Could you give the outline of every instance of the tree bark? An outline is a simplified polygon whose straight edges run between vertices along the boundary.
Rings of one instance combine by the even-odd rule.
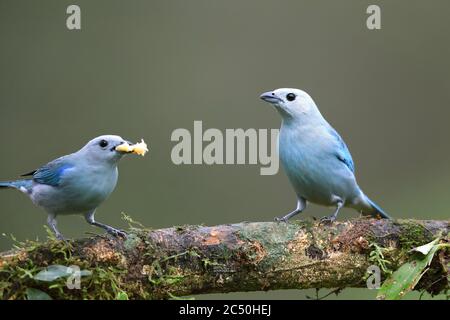
[[[101,236],[71,241],[67,243],[51,239],[44,243],[29,242],[12,251],[0,254],[0,297],[4,299],[24,299],[28,288],[40,289],[54,299],[112,299],[125,295],[130,299],[163,299],[196,294],[289,289],[366,287],[367,267],[378,263],[371,254],[375,249],[375,245],[382,249],[386,267],[393,271],[410,258],[412,248],[429,242],[439,236],[448,236],[450,221],[384,220],[362,218],[325,225],[312,221],[242,223],[209,227],[203,226],[182,226],[156,230],[131,228],[127,240]],[[58,279],[53,282],[44,282],[32,278],[47,266],[56,264],[67,266],[75,265],[92,272],[90,276],[81,277],[80,290],[66,288],[66,279]],[[439,263],[433,263],[416,288],[436,293],[448,289],[447,270]]]

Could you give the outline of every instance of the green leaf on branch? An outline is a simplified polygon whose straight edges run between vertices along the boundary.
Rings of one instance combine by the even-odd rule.
[[[377,295],[377,299],[386,300],[397,300],[402,298],[409,292],[413,290],[424,274],[428,271],[428,267],[431,263],[436,252],[440,249],[450,246],[448,243],[439,244],[440,238],[439,238],[427,244],[413,249],[413,251],[418,253],[413,256],[413,260],[404,264],[387,279],[384,282]]]
[[[72,275],[77,275],[77,273],[80,277],[85,276],[89,276],[93,273],[87,270],[82,270],[76,273],[71,267],[67,267],[62,265],[50,265],[45,269],[36,274],[33,278],[40,281],[51,282],[57,279],[71,276]]]
[[[126,292],[122,291],[121,291],[117,293],[116,300],[129,300],[129,298]]]
[[[48,294],[40,290],[33,288],[27,288],[26,291],[26,295],[28,300],[53,300]]]

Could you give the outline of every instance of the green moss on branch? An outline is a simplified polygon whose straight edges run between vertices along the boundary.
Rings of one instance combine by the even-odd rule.
[[[376,248],[382,252],[384,263],[383,269],[385,274],[407,260],[413,247],[427,243],[439,235],[448,235],[449,221],[436,221],[357,219],[325,226],[311,221],[298,221],[291,223],[243,223],[211,227],[199,226],[185,226],[151,231],[134,227],[126,240],[98,236],[66,243],[51,239],[44,243],[26,242],[12,252],[0,254],[0,298],[5,299],[23,299],[27,297],[27,288],[34,288],[46,293],[53,299],[113,299],[127,297],[131,299],[165,299],[170,297],[206,293],[291,289],[322,288],[365,287],[366,271],[369,266],[380,261],[380,257],[371,253]],[[63,277],[51,282],[35,280],[35,275],[50,265],[77,266],[81,269],[92,271],[89,276],[81,277],[80,289],[68,289],[66,283],[67,279]],[[444,275],[445,271],[440,263],[434,263],[432,271],[417,288],[423,288]],[[427,290],[436,293],[436,288],[431,286]],[[441,286],[439,291],[446,289]]]

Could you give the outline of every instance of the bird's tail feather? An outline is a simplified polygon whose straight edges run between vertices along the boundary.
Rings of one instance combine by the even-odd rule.
[[[367,197],[366,198],[367,200],[370,205],[372,210],[371,215],[375,217],[378,216],[385,219],[392,219],[384,210],[371,200]]]
[[[13,186],[12,182],[8,181],[3,181],[5,182],[0,182],[0,188],[13,188]]]
[[[32,181],[31,179],[24,179],[22,180],[10,181],[6,181],[0,182],[0,188],[12,188],[21,190],[22,191],[31,189]],[[25,188],[24,190],[21,188]]]

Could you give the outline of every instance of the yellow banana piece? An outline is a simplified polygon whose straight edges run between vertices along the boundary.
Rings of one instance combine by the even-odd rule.
[[[117,146],[115,150],[121,152],[132,153],[143,156],[148,152],[148,148],[146,143],[145,143],[143,139],[141,139],[141,142],[131,145],[127,143],[122,144],[118,146]]]

